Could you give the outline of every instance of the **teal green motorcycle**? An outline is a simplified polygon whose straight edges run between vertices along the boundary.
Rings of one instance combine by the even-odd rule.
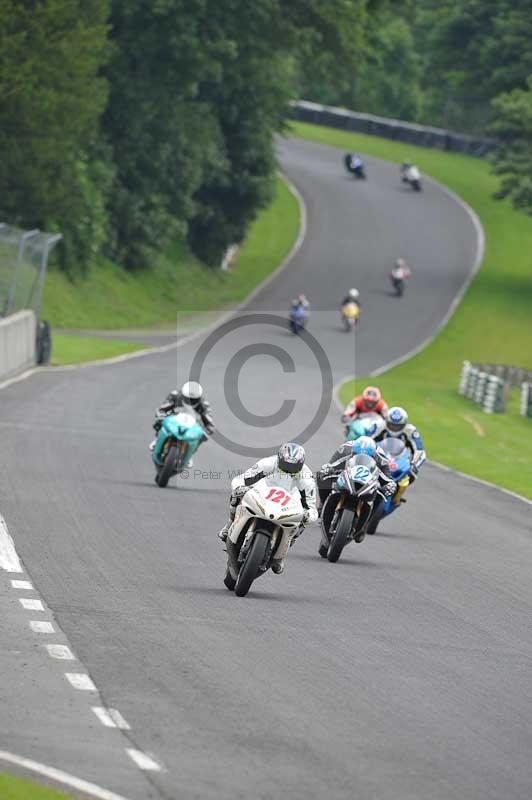
[[[166,487],[170,478],[186,469],[192,457],[202,442],[208,439],[206,433],[191,414],[186,413],[164,416],[152,454],[152,459],[156,468],[155,481],[160,488]]]

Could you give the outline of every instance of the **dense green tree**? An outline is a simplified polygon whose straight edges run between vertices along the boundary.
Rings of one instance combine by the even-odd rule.
[[[4,156],[0,161],[0,211],[6,219],[28,226],[57,227],[63,231],[72,256],[84,260],[89,256],[91,243],[101,240],[103,201],[97,178],[101,171],[92,161],[92,152],[98,137],[98,120],[106,100],[106,83],[98,74],[107,52],[106,33],[107,0],[42,0],[35,2],[0,0],[0,149]]]
[[[509,197],[515,207],[523,210],[532,215],[532,75],[528,81],[528,90],[515,89],[510,92],[499,95],[493,102],[495,118],[492,128],[500,144],[493,157],[495,173],[502,177],[501,188],[496,197],[501,198]]]
[[[290,58],[307,63],[322,53],[335,53],[337,64],[352,65],[364,30],[364,0],[223,0],[113,0],[111,17],[114,54],[107,72],[110,84],[110,98],[103,122],[117,171],[111,209],[115,235],[114,254],[130,267],[143,265],[179,231],[186,230],[195,252],[210,263],[217,263],[227,244],[242,237],[249,221],[270,198],[274,168],[273,133],[280,128],[293,87],[290,78]]]

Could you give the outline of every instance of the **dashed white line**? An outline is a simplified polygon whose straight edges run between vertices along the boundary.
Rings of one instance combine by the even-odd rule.
[[[117,728],[123,730],[130,730],[130,726],[123,717],[118,710],[110,708],[98,707],[92,707],[92,710],[104,726],[111,728]]]
[[[23,598],[19,598],[19,601],[24,609],[28,610],[39,611],[45,611],[41,600],[35,599]]]
[[[127,747],[126,751],[130,757],[141,770],[148,771],[160,771],[161,768],[157,762],[141,751]]]
[[[33,620],[29,622],[30,627],[33,632],[40,633],[51,634],[56,633],[51,622],[45,621]]]
[[[15,549],[14,543],[8,531],[6,523],[3,517],[0,514],[0,567],[9,572],[22,573],[23,571],[21,564]]]
[[[11,584],[12,588],[17,589],[29,590],[33,590],[34,588],[31,582],[26,580],[20,580],[12,579]]]
[[[97,691],[96,687],[91,679],[87,674],[79,673],[65,673],[65,676],[70,683],[73,687],[79,690],[86,691]]]
[[[59,644],[46,644],[45,646],[50,656],[57,659],[68,660],[75,660],[75,657],[71,651],[67,646]]]

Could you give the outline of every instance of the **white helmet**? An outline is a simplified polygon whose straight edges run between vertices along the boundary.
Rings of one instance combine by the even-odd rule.
[[[305,461],[305,451],[303,447],[296,443],[284,443],[279,449],[277,459],[278,466],[281,471],[292,474],[300,472],[304,465]]]
[[[355,288],[351,288],[348,292],[348,296],[354,300],[358,299],[359,295],[359,291]]]
[[[404,430],[408,422],[408,415],[404,408],[400,407],[393,407],[388,410],[386,417],[386,428],[388,435],[395,437],[399,436]]]
[[[192,406],[196,406],[203,396],[203,390],[201,385],[195,381],[188,381],[182,387],[181,392],[183,403]]]

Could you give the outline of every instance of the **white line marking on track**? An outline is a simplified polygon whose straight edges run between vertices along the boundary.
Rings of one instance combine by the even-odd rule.
[[[141,751],[127,747],[126,751],[130,757],[141,770],[150,771],[160,771],[161,768],[157,762]]]
[[[29,771],[34,772],[47,778],[63,786],[67,786],[78,791],[89,795],[96,800],[127,800],[124,796],[116,794],[97,785],[71,775],[63,771],[47,765],[4,751],[0,751],[0,760],[13,764]]]
[[[75,657],[71,651],[68,646],[63,645],[59,644],[46,644],[45,646],[50,656],[57,659],[68,660],[75,660]]]
[[[11,584],[12,588],[16,589],[33,590],[34,588],[31,582],[26,580],[20,580],[12,579]]]
[[[40,611],[45,611],[41,600],[37,599],[23,598],[19,598],[19,601],[23,608],[27,610]]]
[[[51,634],[55,633],[54,627],[51,622],[45,621],[41,621],[33,620],[29,622],[30,627],[33,632]]]
[[[0,514],[0,567],[9,572],[22,573],[23,571],[21,564],[15,549],[13,541],[8,531],[7,525],[3,517]]]
[[[87,674],[81,673],[65,673],[65,676],[72,686],[77,689],[83,691],[97,691],[96,687],[91,679]]]
[[[130,726],[123,717],[118,710],[110,708],[98,707],[91,707],[94,713],[105,727],[116,728],[123,730],[130,730]]]

